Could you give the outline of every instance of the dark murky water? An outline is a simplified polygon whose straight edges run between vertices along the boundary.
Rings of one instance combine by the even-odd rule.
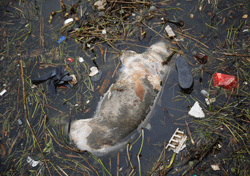
[[[35,1],[38,8],[37,14],[32,16],[20,16],[16,19],[8,16],[5,19],[6,9],[13,12],[12,4],[6,2],[1,5],[1,17],[12,25],[1,24],[2,28],[11,28],[12,32],[11,35],[22,36],[30,27],[23,27],[28,24],[31,26],[32,32],[31,36],[23,43],[13,40],[10,49],[1,48],[2,55],[5,59],[7,56],[10,61],[1,60],[5,65],[1,65],[1,71],[7,68],[9,63],[10,72],[16,69],[18,63],[13,63],[14,60],[18,60],[20,51],[24,52],[24,59],[26,67],[24,69],[26,75],[34,78],[47,72],[53,69],[50,65],[64,64],[66,58],[70,57],[74,60],[70,65],[73,73],[82,78],[79,82],[75,89],[60,89],[56,97],[52,98],[38,97],[31,93],[32,89],[28,86],[26,89],[31,100],[32,105],[28,107],[28,116],[35,116],[30,120],[37,132],[37,136],[41,133],[45,133],[38,122],[44,123],[45,118],[41,109],[35,109],[45,103],[45,110],[49,120],[47,127],[59,137],[67,139],[67,135],[60,135],[63,131],[60,127],[58,122],[68,123],[70,107],[74,106],[71,116],[72,120],[84,118],[90,118],[93,114],[100,97],[98,86],[101,86],[104,80],[107,75],[112,75],[119,61],[117,53],[107,52],[107,61],[104,62],[100,50],[96,47],[97,56],[96,63],[103,72],[102,79],[93,83],[94,92],[88,89],[86,84],[87,80],[86,74],[89,68],[94,65],[91,60],[95,55],[89,51],[85,52],[82,45],[69,38],[61,44],[56,41],[63,35],[57,31],[63,26],[64,20],[61,14],[57,14],[53,19],[52,25],[48,23],[49,15],[52,11],[56,11],[60,10],[60,0],[52,0],[50,1]],[[165,142],[169,141],[176,128],[186,131],[185,121],[190,121],[194,118],[187,115],[190,108],[196,100],[201,100],[202,106],[205,107],[204,100],[200,92],[203,89],[208,89],[211,79],[211,75],[216,71],[217,61],[213,60],[214,69],[211,65],[207,71],[201,74],[202,67],[193,59],[192,50],[201,51],[211,58],[218,57],[218,52],[222,52],[221,47],[228,38],[228,30],[232,24],[237,27],[242,23],[244,28],[247,23],[248,19],[242,19],[242,16],[249,11],[249,3],[242,2],[244,5],[237,9],[240,6],[238,2],[225,1],[218,4],[214,2],[209,5],[207,1],[201,4],[197,1],[171,1],[154,1],[155,5],[162,9],[167,9],[176,8],[164,12],[167,18],[174,20],[183,20],[185,25],[182,29],[182,33],[186,32],[186,36],[180,34],[180,30],[173,24],[169,24],[176,31],[178,43],[182,46],[184,52],[184,56],[189,62],[195,79],[194,84],[194,89],[190,95],[182,94],[178,84],[178,76],[174,65],[167,79],[161,99],[156,106],[154,115],[150,121],[151,129],[145,129],[144,143],[140,159],[140,166],[142,171],[142,175],[146,175],[150,173],[161,153]],[[128,47],[137,52],[142,52],[153,43],[162,38],[144,25],[143,29],[147,31],[145,39],[132,42],[120,41],[115,45],[117,49],[122,50]],[[75,175],[80,174],[66,168],[67,162],[59,159],[73,153],[66,150],[54,143],[54,150],[60,157],[50,154],[46,155],[58,170],[57,164],[67,170],[68,175]],[[117,152],[111,155],[113,156],[101,157],[102,161],[108,170],[114,175],[117,173]],[[119,162],[120,172],[127,176],[130,172],[126,150],[119,154]],[[133,146],[130,152],[132,158],[131,160],[138,175],[139,170],[139,165],[136,157],[141,145],[141,137]],[[7,103],[2,103],[0,109],[1,114],[6,115],[6,109],[13,107],[16,103],[11,102]],[[34,151],[23,152],[26,155],[43,161],[38,149]],[[14,146],[18,149],[25,147],[28,151],[30,141],[25,138],[19,142],[20,144]],[[18,87],[18,82],[20,78],[19,71],[11,76],[12,84]],[[96,166],[101,175],[102,170],[99,164],[86,154],[83,155],[89,159],[90,163]],[[90,2],[83,2],[83,7],[87,9],[86,12],[91,12]],[[84,57],[86,66],[78,63],[78,56]],[[41,28],[44,34],[45,49],[40,39]],[[238,37],[244,43],[246,39],[245,33],[241,33]],[[21,119],[25,122],[23,113],[19,115],[15,112],[13,116]],[[179,161],[187,151],[186,148],[181,154],[176,156]],[[71,1],[65,0],[64,3],[68,5],[74,4],[78,1]],[[74,158],[75,162],[80,162],[85,163],[81,157]],[[148,26],[161,20],[159,19],[154,19],[148,23]],[[17,95],[8,94],[1,99],[7,99]],[[169,160],[172,156],[172,152],[166,151],[166,155]],[[43,140],[47,143],[50,138],[43,134]],[[109,85],[115,81],[116,75],[113,79],[109,76]],[[2,88],[8,79],[2,78],[1,83]],[[10,131],[10,141],[14,136],[15,131]],[[191,124],[191,129],[193,133],[195,129],[195,124]],[[25,131],[23,128],[17,127],[15,130]],[[44,82],[41,87],[46,90],[46,85]],[[60,171],[53,171],[52,175],[56,175]],[[154,31],[160,31],[162,26],[160,26]],[[218,102],[223,102],[226,98],[221,98]],[[173,174],[177,170],[173,170],[172,175],[179,175],[180,173]],[[3,133],[2,143],[6,140]],[[13,2],[17,8],[17,4],[23,2]],[[36,104],[36,99],[40,99],[40,103]],[[228,46],[229,51],[235,49]],[[104,45],[109,51],[110,46]],[[42,19],[44,23],[44,26],[40,24]],[[30,2],[26,1],[27,5],[34,2]],[[9,168],[11,164],[5,163]],[[140,135],[136,132],[136,138]],[[22,173],[28,174],[27,170]],[[164,34],[163,30],[159,33]],[[131,47],[132,44],[136,44],[135,46]],[[22,96],[18,97],[21,101]],[[202,75],[202,84],[200,81]],[[218,14],[213,17],[216,12]],[[163,109],[167,109],[167,113]],[[0,122],[4,124],[4,120]],[[212,170],[210,174],[214,174]],[[214,23],[211,28],[211,23]],[[24,167],[29,167],[28,164]]]

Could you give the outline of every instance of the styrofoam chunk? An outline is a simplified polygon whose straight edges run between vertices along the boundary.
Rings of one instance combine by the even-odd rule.
[[[97,67],[91,67],[90,69],[91,71],[89,75],[89,76],[93,76],[97,74],[99,72]]]
[[[165,30],[167,33],[169,37],[175,37],[175,34],[172,29],[168,24],[165,28]]]
[[[36,167],[40,162],[41,161],[36,161],[32,159],[32,158],[28,156],[27,161],[32,167]]]
[[[188,113],[188,114],[197,118],[204,118],[205,116],[204,111],[203,113],[202,109],[199,104],[197,100],[195,103]]]
[[[217,164],[215,165],[211,165],[212,169],[215,171],[220,170],[219,165]]]
[[[66,24],[73,22],[73,18],[70,18],[64,21],[64,25],[68,25]]]
[[[206,104],[208,105],[216,101],[216,98],[205,98]]]
[[[0,92],[0,96],[3,96],[7,91],[5,88],[4,90]]]
[[[81,57],[79,57],[79,62],[83,62],[85,60]]]

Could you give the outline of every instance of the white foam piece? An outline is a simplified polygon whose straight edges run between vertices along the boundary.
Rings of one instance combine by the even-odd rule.
[[[64,25],[66,25],[72,22],[73,22],[73,18],[70,18],[64,21]]]
[[[203,113],[202,109],[199,104],[197,100],[195,103],[188,113],[190,115],[197,118],[204,118],[205,116],[204,111]]]
[[[89,75],[89,76],[93,76],[97,74],[99,73],[97,72],[99,72],[97,67],[91,67],[90,69],[91,71]]]

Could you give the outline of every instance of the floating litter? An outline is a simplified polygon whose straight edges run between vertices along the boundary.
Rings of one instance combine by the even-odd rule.
[[[103,29],[102,31],[102,35],[103,33],[104,35],[107,33],[106,29]]]
[[[79,62],[83,62],[85,60],[81,57],[79,57]]]
[[[191,89],[193,85],[193,77],[191,71],[187,62],[183,57],[177,57],[175,61],[175,63],[177,70],[178,74],[178,78],[179,84],[182,89],[187,90]]]
[[[64,21],[64,25],[66,25],[72,22],[73,22],[73,18],[70,18]]]
[[[204,118],[205,116],[204,111],[203,113],[202,109],[199,104],[197,100],[195,103],[188,113],[188,114],[197,118]]]
[[[205,98],[205,101],[207,105],[208,105],[215,102],[216,100],[216,98]]]
[[[90,69],[91,71],[89,75],[89,76],[93,76],[97,74],[99,73],[97,72],[99,72],[97,67],[91,67]]]
[[[178,153],[186,147],[186,144],[184,144],[187,138],[187,137],[184,133],[184,132],[179,130],[179,128],[176,129],[176,130],[169,141],[169,142],[166,147],[167,150],[171,150],[178,154]]]
[[[28,156],[27,161],[32,167],[36,167],[40,162],[41,161],[36,161],[32,159],[32,158]]]
[[[0,96],[3,96],[7,91],[5,88],[4,90],[0,92]]]
[[[218,164],[214,165],[211,165],[211,168],[215,171],[221,170],[220,169]]]
[[[69,63],[73,62],[73,59],[69,58],[67,58],[67,61],[69,61]]]
[[[225,88],[226,89],[236,88],[238,84],[237,78],[235,76],[219,73],[215,73],[213,77],[214,86],[216,87],[220,86]]]
[[[102,75],[102,71],[100,69],[99,71],[97,67],[91,67],[90,69],[91,71],[89,75],[90,76],[92,81],[96,81],[100,80],[100,79]]]
[[[201,90],[201,95],[202,93],[205,97],[209,97],[209,93],[205,90]]]
[[[175,36],[175,34],[172,29],[168,24],[165,28],[165,32],[167,33],[170,38],[174,38]]]
[[[64,41],[66,37],[67,36],[62,35],[62,36],[58,41],[58,43],[62,43],[62,41]]]

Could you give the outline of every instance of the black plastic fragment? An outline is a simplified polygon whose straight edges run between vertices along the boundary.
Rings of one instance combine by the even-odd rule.
[[[68,81],[71,81],[73,79],[70,75],[69,77],[69,72],[65,70],[63,66],[59,66],[55,69],[53,70],[44,75],[39,78],[33,79],[31,80],[33,85],[34,84],[37,85],[46,81],[49,80],[48,85],[48,90],[50,95],[55,96],[56,96],[56,88],[59,86],[66,86],[68,85]]]
[[[178,78],[179,84],[182,89],[187,90],[191,89],[193,85],[193,77],[191,71],[187,62],[183,57],[178,57],[177,59],[176,57],[175,63],[178,73]]]

